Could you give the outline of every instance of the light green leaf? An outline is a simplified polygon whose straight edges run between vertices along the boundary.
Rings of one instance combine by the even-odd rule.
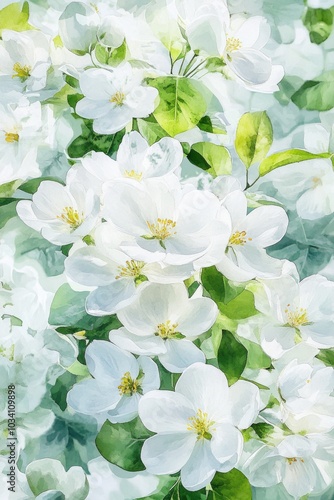
[[[334,367],[334,348],[330,348],[326,349],[321,349],[319,353],[316,357],[322,361],[325,365]]]
[[[26,469],[26,475],[29,486],[32,492],[36,497],[41,494],[49,491],[55,493],[62,492],[64,496],[58,496],[54,498],[64,498],[74,500],[85,500],[88,494],[89,490],[88,482],[85,473],[81,467],[71,467],[67,472],[61,463],[57,460],[46,458],[31,462]],[[52,496],[47,498],[53,498]]]
[[[146,470],[141,460],[140,454],[144,441],[153,434],[145,428],[138,417],[129,423],[113,424],[107,420],[103,425],[96,439],[96,446],[103,457],[110,462],[130,472]]]
[[[224,126],[220,123],[218,127],[209,116],[204,116],[198,123],[197,125],[199,129],[205,132],[210,133],[221,135],[221,134],[226,135],[226,129],[222,128]]]
[[[82,126],[82,134],[73,141],[68,148],[68,155],[72,158],[79,158],[91,151],[102,152],[111,156],[116,151],[124,135],[125,130],[120,131],[112,135],[104,135],[96,134],[93,130],[91,121],[85,120]],[[75,94],[67,97],[70,103],[70,97],[75,98]]]
[[[112,66],[116,66],[126,59],[127,47],[125,40],[120,46],[116,48],[106,47],[105,45],[97,44],[95,48],[95,54],[97,59],[100,63]]]
[[[217,472],[214,477],[211,483],[212,492],[211,490],[208,495],[208,500],[251,500],[252,496],[251,487],[248,480],[241,472],[236,469],[234,469],[227,473],[223,473]]]
[[[247,361],[247,350],[241,343],[237,341],[233,334],[227,331],[222,331],[222,338],[217,357],[219,367],[225,374],[230,385],[239,380],[245,368]]]
[[[222,146],[207,142],[200,142],[192,145],[188,158],[191,163],[208,172],[214,177],[221,175],[229,175],[232,171],[232,163],[230,155],[227,149],[223,146]]]
[[[8,198],[12,196],[15,192],[18,187],[22,184],[22,179],[18,179],[13,181],[0,185],[0,198]]]
[[[330,153],[325,153],[317,154],[311,153],[307,151],[299,149],[292,149],[290,150],[284,151],[271,155],[261,162],[259,169],[260,176],[263,176],[267,174],[277,168],[291,164],[309,160],[314,159],[325,158],[329,158],[333,155]]]
[[[143,137],[148,141],[149,145],[151,145],[158,141],[167,135],[166,133],[158,123],[154,117],[155,116],[151,116],[146,119],[137,119],[138,130]]]
[[[294,93],[291,98],[292,102],[297,105],[300,109],[324,111],[328,111],[334,107],[334,94],[333,90],[334,82],[334,71],[328,71],[310,81],[306,81],[297,92]]]
[[[321,44],[328,38],[332,31],[333,23],[333,14],[334,8],[330,9],[316,9],[308,8],[306,12],[303,20],[305,25],[309,32],[311,43]]]
[[[0,37],[2,34],[3,29],[13,30],[18,32],[33,29],[33,27],[28,23],[29,15],[29,4],[26,0],[21,7],[21,2],[13,3],[0,10]]]
[[[158,89],[160,98],[159,104],[153,114],[159,124],[169,135],[173,137],[178,134],[194,128],[200,120],[205,114],[207,105],[200,91],[198,82],[193,81],[184,77],[170,76],[164,77],[164,76],[149,80],[149,85]]]
[[[236,135],[235,145],[236,151],[240,158],[247,168],[248,168],[254,163],[261,161],[267,154],[273,142],[273,131],[270,119],[265,111],[261,112],[245,113],[241,118],[238,124]]]
[[[230,301],[234,299],[244,291],[245,287],[241,285],[235,286],[230,283],[225,276],[224,276],[217,270],[215,266],[207,268],[203,268],[201,276],[201,280],[204,287],[210,295],[213,300],[217,303],[218,307],[223,307],[224,304],[228,304]]]
[[[269,368],[271,365],[271,358],[262,350],[261,346],[253,342],[246,339],[242,338],[241,341],[243,345],[244,345],[248,352],[247,367],[251,369],[256,369]]]

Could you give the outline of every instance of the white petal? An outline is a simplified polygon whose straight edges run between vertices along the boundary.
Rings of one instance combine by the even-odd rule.
[[[136,378],[139,372],[138,362],[132,354],[123,351],[116,346],[107,341],[94,340],[86,349],[86,360],[87,366],[91,374],[98,380],[113,379],[119,379],[123,376],[125,372],[129,371],[133,379]]]
[[[98,316],[114,314],[124,307],[131,303],[135,297],[136,289],[133,280],[120,279],[107,286],[100,287],[90,293],[86,301],[86,309],[89,314]]]
[[[212,452],[216,459],[221,465],[225,466],[224,469],[225,473],[235,467],[239,460],[242,452],[243,444],[243,440],[241,432],[232,425],[226,423],[226,424],[217,425],[211,441],[211,446]]]
[[[211,450],[210,441],[201,438],[196,444],[193,453],[188,461],[181,471],[181,482],[186,489],[190,491],[195,491],[200,489],[210,483],[216,471],[219,464],[213,455]]]
[[[108,379],[103,381],[93,380],[85,380],[80,383],[75,385],[68,393],[67,399],[69,406],[78,412],[89,415],[93,415],[97,413],[103,412],[115,407],[121,398],[121,397],[117,388],[118,384],[116,381],[111,381]]]
[[[167,353],[159,354],[159,360],[164,367],[169,371],[173,373],[181,373],[188,367],[194,363],[198,362],[205,363],[205,357],[203,352],[190,341],[183,339],[177,340],[166,340],[165,345]]]
[[[268,80],[271,74],[272,68],[271,59],[259,51],[252,49],[244,48],[230,53],[231,61],[227,58],[227,64],[236,75],[238,77],[242,80],[255,85],[262,84]]]
[[[132,333],[125,328],[121,328],[117,330],[112,330],[109,337],[111,342],[112,342],[119,347],[126,350],[138,355],[157,355],[165,353],[166,349],[164,341],[160,337],[154,336],[139,336]]]
[[[145,173],[145,177],[154,177],[166,175],[168,173],[173,171],[180,166],[183,158],[183,151],[179,142],[174,139],[166,137],[151,146],[146,153],[143,162],[143,168]]]
[[[139,415],[146,428],[154,432],[182,433],[186,432],[190,417],[194,416],[195,411],[192,404],[183,395],[170,391],[155,391],[148,392],[142,399],[139,404]]]
[[[276,243],[282,239],[286,231],[288,224],[288,218],[285,211],[281,207],[273,206],[264,206],[255,209],[249,214],[247,216],[245,220],[242,224],[242,230],[246,231],[248,237],[252,237],[252,244],[265,248]]]
[[[195,298],[188,301],[178,322],[178,331],[188,337],[195,337],[209,330],[216,320],[218,313],[218,309],[214,301],[208,298],[204,297],[202,298]]]
[[[184,433],[179,433],[175,434],[171,433],[165,434],[158,434],[150,438],[145,441],[141,453],[141,458],[148,472],[155,474],[172,474],[178,472],[185,464],[189,459],[193,451],[196,441],[196,435],[193,433],[188,432]]]
[[[232,404],[231,411],[232,423],[240,429],[245,429],[251,426],[254,422],[259,412],[261,403],[259,390],[258,387],[251,383],[239,380],[229,388],[229,397]]]
[[[196,408],[208,413],[210,419],[217,421],[224,417],[224,403],[228,398],[228,387],[226,377],[222,371],[212,366],[199,363],[195,363],[185,370],[176,384],[175,391],[185,396]]]

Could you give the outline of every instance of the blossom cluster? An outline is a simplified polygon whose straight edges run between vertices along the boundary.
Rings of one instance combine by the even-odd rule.
[[[228,498],[264,500],[332,499],[334,495],[334,93],[334,0],[281,1],[263,0],[101,0],[97,2],[58,0],[0,1],[0,346],[1,428],[0,478],[1,498],[33,499],[98,500],[218,500]],[[15,482],[8,481],[8,387],[15,387]]]

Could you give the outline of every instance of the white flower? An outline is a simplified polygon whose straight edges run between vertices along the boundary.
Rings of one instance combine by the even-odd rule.
[[[294,432],[304,432],[311,433],[330,432],[334,427],[334,420],[333,416],[334,404],[334,399],[332,395],[334,388],[334,371],[332,367],[325,367],[321,365],[315,366],[305,363],[298,363],[297,360],[293,360],[283,369],[278,378],[277,384],[279,396],[281,400],[281,409],[282,419],[287,426]]]
[[[147,117],[155,108],[155,100],[158,95],[158,91],[152,87],[145,87],[141,84],[143,78],[141,72],[133,69],[128,62],[116,68],[108,70],[104,69],[94,68],[89,69],[83,72],[80,77],[80,88],[85,97],[79,101],[76,107],[76,113],[85,118],[93,119],[93,127],[95,132],[101,134],[112,134],[122,129],[134,118]]]
[[[29,177],[37,177],[41,174],[37,159],[38,146],[43,142],[44,138],[42,112],[40,103],[36,102],[28,106],[10,106],[4,107],[0,105],[0,184],[6,183],[14,180],[21,179],[25,180]]]
[[[100,152],[92,152],[81,159],[79,164],[71,168],[68,174],[68,180],[79,182],[88,186],[94,186],[96,192],[102,192],[103,183],[115,179],[129,178],[140,182],[149,178],[162,177],[176,170],[181,164],[183,157],[183,152],[180,144],[177,140],[167,137],[162,139],[151,146],[147,142],[138,132],[134,131],[124,136],[117,153],[115,161],[105,154]]]
[[[265,291],[268,297],[270,309],[257,303],[256,308],[268,316],[268,322],[263,328],[261,334],[261,344],[264,350],[273,358],[279,358],[286,351],[290,349],[297,343],[304,340],[311,345],[320,348],[333,347],[334,343],[332,331],[333,319],[333,302],[334,284],[318,274],[305,279],[298,284],[293,278],[287,276],[277,279],[263,281]]]
[[[136,417],[138,404],[143,394],[159,388],[160,382],[158,369],[156,365],[150,358],[141,356],[137,359],[131,354],[123,351],[109,342],[95,340],[86,348],[86,364],[94,379],[86,379],[73,387],[68,394],[68,403],[75,411],[89,415],[104,414],[112,423],[130,421]]]
[[[0,57],[1,61],[0,76],[0,82],[9,84],[9,88],[12,87],[22,92],[24,91],[34,95],[46,87],[47,73],[51,63],[49,53],[49,39],[46,35],[39,31],[30,30],[30,31],[19,32],[8,30],[2,30],[2,41],[0,44]]]
[[[314,220],[330,214],[334,212],[334,174],[332,165],[330,160],[322,159],[320,160],[312,160],[299,164],[291,165],[287,168],[280,169],[271,177],[275,188],[277,188],[281,197],[290,201],[292,208],[296,207],[298,215],[303,219]]]
[[[189,299],[186,287],[182,284],[169,285],[145,284],[141,289],[136,301],[118,313],[118,317],[125,328],[114,330],[110,333],[110,340],[118,346],[135,354],[158,355],[159,360],[168,371],[175,372],[181,372],[193,363],[198,362],[205,362],[205,355],[191,342],[200,335],[210,329],[217,317],[218,311],[216,304],[209,298],[201,297]]]
[[[100,457],[90,460],[88,464],[90,474],[87,477],[89,484],[89,492],[87,500],[95,500],[98,498],[114,498],[118,500],[135,500],[139,498],[146,498],[156,491],[159,485],[159,478],[150,474],[146,471],[134,472],[128,472]]]
[[[119,249],[122,242],[126,236],[116,231],[110,223],[103,223],[95,229],[94,236],[95,245],[90,245],[86,247],[74,250],[65,261],[65,273],[75,283],[94,288],[87,298],[86,307],[90,315],[107,315],[115,313],[135,300],[140,284],[147,279],[152,282],[163,283],[178,283],[190,277],[193,272],[193,268],[191,264],[180,266],[170,266],[159,263],[147,263],[135,260]]]
[[[185,488],[191,491],[195,491],[207,485],[212,479],[216,471],[226,472],[237,466],[243,447],[243,438],[239,429],[245,429],[253,423],[258,413],[259,405],[259,392],[256,386],[241,380],[229,388],[224,373],[214,367],[200,363],[195,363],[185,370],[176,384],[175,391],[153,391],[143,397],[139,404],[139,415],[145,426],[157,434],[144,442],[141,457],[148,471],[155,474],[173,474],[181,470],[181,481]]]
[[[329,484],[330,480],[326,478],[322,470],[322,462],[316,460],[317,446],[314,441],[303,436],[297,435],[289,435],[275,448],[271,448],[264,446],[254,453],[247,461],[244,466],[244,471],[253,486],[265,488],[282,482],[287,491],[293,498],[298,499],[310,493],[318,493],[325,489]]]
[[[59,34],[66,48],[72,51],[83,52],[89,52],[97,41],[97,33],[100,22],[100,17],[92,5],[86,5],[81,2],[71,2],[66,8],[59,18]]]
[[[135,243],[124,243],[121,248],[136,260],[163,262],[167,264],[176,265],[187,264],[204,255],[210,247],[211,243],[219,234],[227,241],[230,221],[226,217],[218,199],[211,192],[192,189],[183,189],[179,182],[176,178],[169,178],[168,182],[160,180],[147,180],[145,186],[130,180],[111,183],[106,186],[104,197],[114,201],[105,206],[104,213],[105,218],[110,221],[121,231],[135,238]]]
[[[217,265],[217,269],[221,272],[229,279],[236,281],[247,281],[257,277],[263,277],[280,276],[282,273],[282,262],[267,255],[265,248],[277,243],[284,235],[286,231],[288,223],[288,219],[285,212],[282,208],[275,206],[265,206],[254,209],[247,216],[247,197],[240,191],[234,191],[226,197],[224,203],[231,217],[232,223],[232,229],[231,233],[225,254],[221,260]]]
[[[100,206],[99,199],[93,191],[79,184],[71,184],[64,186],[56,182],[50,181],[43,181],[40,185],[37,191],[33,196],[31,201],[26,200],[18,202],[17,209],[18,215],[27,225],[40,232],[45,239],[57,245],[65,245],[71,243],[88,235],[96,223]]]

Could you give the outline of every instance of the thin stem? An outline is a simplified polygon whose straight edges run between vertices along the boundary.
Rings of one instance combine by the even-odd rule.
[[[186,77],[190,77],[190,76],[195,74],[196,72],[200,67],[201,66],[207,62],[205,61],[201,61],[198,65],[191,69],[192,70],[188,72],[190,73],[185,74]]]
[[[259,176],[250,184],[248,184],[248,171],[247,174],[247,184],[246,189],[247,189],[253,186],[260,178],[260,176]]]
[[[182,73],[182,71],[186,58],[186,54],[185,54],[182,61],[179,71],[179,75],[183,74]]]
[[[184,71],[183,76],[187,75],[186,74],[192,66],[193,64],[194,59],[195,61],[196,55],[194,54],[187,65]]]

